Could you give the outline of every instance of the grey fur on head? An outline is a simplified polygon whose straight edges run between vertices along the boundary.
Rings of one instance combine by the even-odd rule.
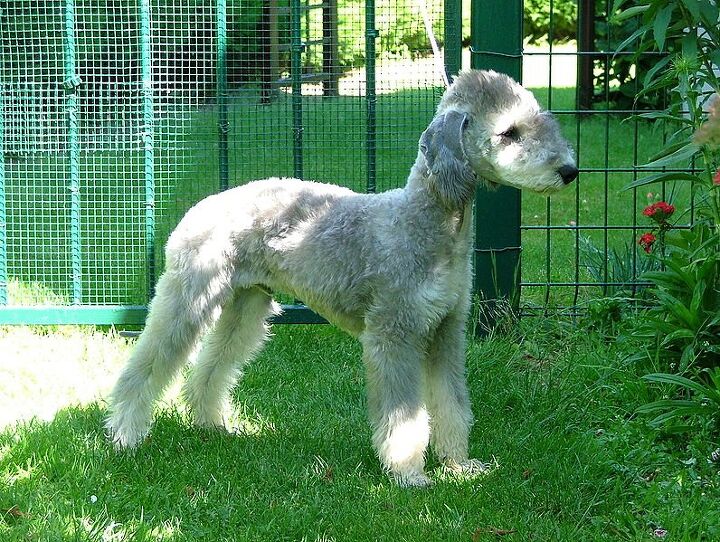
[[[577,175],[573,151],[561,133],[558,123],[550,113],[543,110],[530,92],[507,75],[491,71],[470,70],[459,74],[451,86],[445,93],[438,107],[437,114],[442,115],[449,111],[461,112],[469,116],[470,121],[463,135],[463,150],[471,167],[485,183],[490,185],[501,184],[548,194],[561,189]]]
[[[471,302],[473,235],[473,194],[478,183],[505,184],[547,194],[562,188],[578,174],[571,151],[552,116],[543,112],[531,94],[507,76],[491,72],[469,71],[460,75],[441,100],[436,116],[420,139],[418,153],[405,187],[378,194],[359,194],[339,186],[278,177],[253,182],[201,200],[187,213],[170,236],[166,248],[166,269],[158,282],[144,330],[112,392],[107,428],[117,448],[137,447],[151,428],[153,404],[183,366],[204,336],[197,360],[184,386],[184,396],[197,426],[230,427],[230,391],[243,366],[257,354],[268,336],[266,319],[280,310],[271,292],[283,292],[297,298],[360,341],[363,350],[372,441],[383,466],[401,486],[425,486],[432,482],[423,469],[429,445],[446,470],[466,476],[485,472],[484,463],[470,458],[468,438],[473,418],[465,375],[465,329]]]

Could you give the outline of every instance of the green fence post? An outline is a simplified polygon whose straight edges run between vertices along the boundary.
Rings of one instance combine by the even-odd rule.
[[[365,23],[365,29],[366,45],[365,49],[366,61],[366,102],[367,106],[366,117],[366,150],[367,172],[366,189],[368,193],[374,193],[376,189],[377,154],[376,143],[377,130],[376,121],[376,107],[377,103],[376,92],[376,40],[379,34],[375,26],[375,0],[366,0]]]
[[[444,5],[444,18],[445,22],[444,31],[444,58],[446,74],[448,81],[452,81],[452,77],[458,73],[462,67],[462,0],[445,0]]]
[[[80,304],[82,300],[82,258],[81,235],[81,206],[79,174],[79,128],[78,109],[79,105],[78,88],[82,82],[76,73],[75,27],[75,5],[74,0],[66,0],[64,12],[64,75],[65,107],[68,137],[68,146],[70,205],[70,238],[72,281],[72,304]]]
[[[141,70],[142,100],[143,119],[142,134],[144,153],[145,209],[145,245],[147,292],[148,300],[152,298],[154,291],[156,271],[155,260],[155,178],[154,143],[154,95],[153,91],[151,33],[151,11],[150,0],[139,0],[140,38]]]
[[[474,292],[484,301],[488,301],[488,311],[480,311],[486,318],[494,313],[493,308],[499,299],[508,299],[514,308],[518,308],[520,283],[521,205],[520,191],[509,187],[500,187],[497,191],[478,190],[476,197],[476,231],[474,267],[475,271]],[[508,74],[519,81],[522,74],[522,34],[523,0],[471,0],[471,67],[477,69],[491,69]],[[493,322],[479,322],[484,328]]]
[[[323,72],[328,75],[323,80],[323,96],[339,96],[339,80],[341,72],[339,61],[338,18],[338,0],[325,0],[322,10],[323,42]]]
[[[0,306],[8,304],[8,286],[7,263],[7,232],[6,209],[5,174],[5,168],[4,155],[5,151],[4,142],[4,99],[5,85],[0,83]]]
[[[217,38],[217,53],[216,64],[218,115],[218,150],[219,180],[220,190],[226,190],[229,186],[228,135],[229,131],[228,112],[228,102],[227,43],[227,7],[226,0],[217,0],[216,12]]]
[[[293,163],[294,177],[303,178],[303,122],[302,99],[302,53],[304,48],[301,37],[301,0],[291,0],[291,75],[293,131],[294,140],[293,149]]]

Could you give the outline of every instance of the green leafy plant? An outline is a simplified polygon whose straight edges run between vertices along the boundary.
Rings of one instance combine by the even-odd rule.
[[[622,54],[607,57],[602,55],[594,61],[595,65],[593,86],[594,90],[593,100],[602,103],[607,102],[608,107],[619,109],[659,109],[664,102],[664,92],[647,92],[640,96],[636,95],[645,75],[654,70],[659,58],[655,55],[640,55],[634,56]],[[638,16],[631,16],[633,12],[628,9],[629,15],[621,18],[608,10],[610,6],[605,2],[596,2],[595,6],[594,39],[596,51],[615,51],[630,37],[638,30]]]
[[[643,379],[649,383],[673,385],[685,397],[669,399],[662,399],[645,404],[637,409],[638,413],[656,415],[649,423],[654,427],[661,428],[669,432],[685,432],[693,427],[687,421],[693,418],[709,418],[716,427],[720,421],[720,367],[711,370],[705,369],[702,374],[707,382],[698,382],[679,375],[663,373],[646,374]]]
[[[656,345],[656,361],[666,370],[681,374],[690,373],[697,369],[720,367],[720,268],[719,239],[706,222],[667,237],[664,255],[653,256],[664,265],[664,269],[647,272],[643,277],[654,285],[651,294],[652,303],[633,334]]]
[[[637,303],[646,287],[639,283],[637,278],[652,270],[659,269],[659,262],[654,259],[640,257],[636,248],[627,241],[618,246],[611,246],[605,250],[595,245],[591,237],[580,235],[578,239],[579,264],[589,275],[594,283],[602,285],[602,297],[590,300],[587,304],[587,324],[591,329],[608,337],[616,337],[625,317]]]
[[[565,40],[575,38],[577,26],[577,2],[570,0],[555,0],[551,4],[544,0],[525,0],[524,7],[523,27],[526,39],[531,43],[537,43],[549,36],[549,41],[556,40]]]
[[[720,10],[717,4],[708,0],[650,0],[639,4],[616,0],[613,7],[616,21],[638,16],[639,28],[621,44],[619,50],[638,42],[636,56],[651,52],[668,53],[646,75],[638,99],[650,92],[665,92],[671,101],[666,111],[639,115],[644,118],[663,122],[669,133],[666,146],[646,165],[649,174],[628,185],[630,189],[654,183],[690,183],[694,205],[680,216],[690,224],[681,228],[669,221],[676,209],[665,201],[646,207],[644,214],[653,222],[652,230],[643,234],[637,241],[660,265],[660,269],[646,273],[643,277],[654,285],[650,292],[650,305],[632,334],[646,343],[645,353],[634,355],[636,361],[649,358],[662,372],[645,376],[646,381],[674,384],[682,388],[681,396],[648,403],[638,411],[647,413],[662,412],[651,423],[659,426],[670,420],[685,418],[690,414],[717,416],[720,410],[720,275],[720,107],[713,97],[719,91],[720,31],[717,26]],[[675,429],[686,428],[680,423]]]
[[[638,258],[637,252],[633,246],[627,242],[618,247],[609,247],[607,252],[596,246],[590,237],[580,235],[578,245],[580,265],[585,269],[596,283],[601,284],[609,283],[604,288],[602,293],[606,296],[627,296],[637,292],[638,288],[637,283],[638,277],[650,271],[658,268],[657,261],[646,258]]]
[[[644,166],[653,172],[628,185],[628,189],[650,184],[670,181],[690,183],[697,198],[698,218],[710,220],[716,227],[720,221],[720,191],[716,182],[720,156],[718,149],[720,126],[720,111],[713,99],[720,89],[718,74],[720,59],[720,31],[717,26],[720,8],[707,0],[698,1],[676,0],[655,0],[621,10],[622,6],[630,3],[625,0],[615,0],[616,19],[642,14],[642,23],[636,31],[619,46],[619,51],[640,40],[635,54],[636,58],[651,51],[668,53],[646,75],[636,101],[651,92],[667,91],[671,103],[665,111],[645,113],[638,116],[653,121],[662,121],[669,130],[666,146]],[[670,166],[675,166],[671,171],[657,171]],[[688,166],[695,159],[695,168]],[[688,169],[677,168],[678,164]]]

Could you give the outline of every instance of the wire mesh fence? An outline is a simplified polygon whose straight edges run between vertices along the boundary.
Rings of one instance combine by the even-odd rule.
[[[68,308],[108,308],[108,320],[120,314],[113,307],[137,307],[140,322],[156,276],[162,269],[162,246],[182,214],[202,196],[255,179],[271,176],[293,176],[342,184],[358,190],[383,190],[402,185],[416,150],[417,137],[430,119],[443,85],[434,63],[427,61],[430,47],[415,0],[373,3],[308,0],[194,1],[152,0],[95,2],[88,0],[20,0],[0,4],[3,168],[0,185],[2,245],[1,309],[4,321],[22,320],[12,308],[53,306],[65,309],[56,319],[63,320]],[[429,1],[429,14],[440,37],[443,31],[443,2]]]
[[[545,13],[547,25],[532,37],[524,52],[526,85],[532,87],[537,97],[556,114],[575,147],[581,174],[574,188],[543,201],[523,194],[522,244],[523,258],[521,287],[523,311],[531,313],[553,309],[568,309],[575,313],[591,300],[610,295],[633,296],[643,287],[642,275],[654,265],[638,244],[638,236],[650,226],[642,211],[647,205],[660,200],[671,200],[680,208],[693,209],[692,195],[688,186],[673,183],[627,188],[640,178],[669,168],[643,168],[662,149],[670,130],[662,121],[639,119],[638,113],[660,112],[666,105],[664,95],[645,91],[642,80],[665,54],[646,52],[637,57],[633,51],[634,42],[619,52],[617,47],[637,30],[639,20],[631,19],[620,21],[613,19],[613,2],[608,0],[584,0],[574,3],[551,0]],[[692,210],[683,216],[679,227],[692,221]],[[568,33],[567,18],[574,22]]]
[[[0,3],[0,294],[0,322],[29,321],[21,307],[37,308],[50,321],[141,323],[156,277],[162,270],[164,241],[183,213],[203,196],[259,178],[285,175],[341,184],[359,191],[382,191],[402,186],[416,154],[418,137],[429,121],[444,88],[420,9],[425,5],[435,34],[445,47],[458,46],[468,35],[468,24],[446,33],[445,19],[461,20],[460,2],[304,0],[108,0],[100,3],[89,0],[18,0]],[[666,136],[662,125],[631,118],[637,108],[661,109],[661,97],[648,95],[634,102],[644,74],[658,60],[649,55],[637,60],[613,52],[632,31],[632,19],[619,26],[610,19],[611,1],[552,1],[539,9],[545,25],[526,24],[523,81],[557,117],[576,146],[581,175],[574,187],[547,200],[530,195],[522,199],[522,309],[577,308],[590,299],[624,290],[632,293],[648,263],[636,241],[644,226],[640,212],[649,201],[672,198],[691,209],[691,193],[680,187],[622,190],[646,171],[639,167],[661,147]],[[89,309],[82,319],[67,312],[72,308]],[[492,228],[492,217],[479,217],[481,227]],[[466,48],[462,64],[468,68],[470,53]]]

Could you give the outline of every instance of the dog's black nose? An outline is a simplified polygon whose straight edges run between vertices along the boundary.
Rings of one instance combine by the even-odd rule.
[[[564,165],[557,170],[562,179],[564,184],[569,184],[574,181],[577,177],[579,172],[575,166],[568,165]]]

